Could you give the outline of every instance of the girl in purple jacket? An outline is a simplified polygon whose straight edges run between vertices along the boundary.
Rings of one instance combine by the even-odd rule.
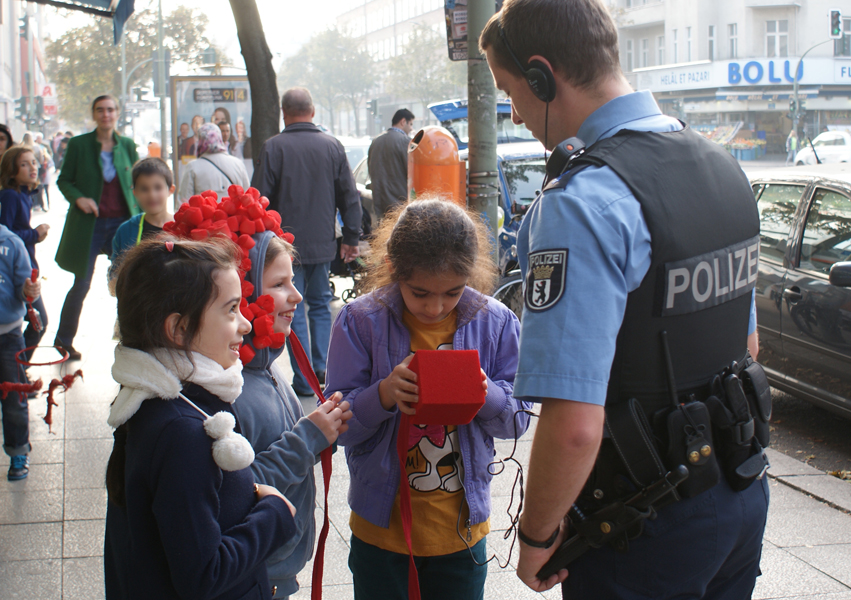
[[[528,428],[527,405],[512,396],[518,353],[519,323],[515,315],[499,302],[483,294],[492,290],[495,274],[488,233],[482,221],[448,200],[421,200],[399,207],[384,218],[373,242],[366,288],[372,292],[343,307],[334,324],[329,349],[326,393],[340,391],[351,404],[353,417],[337,442],[345,447],[350,476],[351,542],[349,565],[354,575],[355,599],[408,599],[408,550],[403,532],[399,489],[400,475],[395,443],[402,413],[413,414],[418,400],[417,376],[408,366],[416,350],[478,349],[487,401],[470,424],[458,426],[409,426],[406,467],[413,518],[411,534],[422,599],[482,599],[487,569],[485,537],[489,531],[491,463],[494,457],[494,438],[516,438]]]

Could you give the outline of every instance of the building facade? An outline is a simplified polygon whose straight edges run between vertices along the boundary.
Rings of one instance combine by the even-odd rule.
[[[844,40],[829,40],[829,10],[843,4],[830,0],[717,0],[713,2],[690,0],[616,0],[610,7],[619,28],[621,65],[634,89],[651,91],[665,112],[704,128],[737,122],[765,140],[769,152],[780,153],[793,123],[788,117],[795,79],[806,110],[799,127],[806,136],[813,137],[826,128],[851,127],[851,6],[843,17]]]
[[[403,52],[407,43],[410,39],[415,25],[426,25],[445,35],[444,0],[362,0],[360,5],[338,16],[334,24],[340,31],[361,39],[361,43],[377,63],[378,72],[386,71],[387,61]],[[409,99],[397,98],[386,92],[381,81],[372,96],[377,100],[377,115],[370,114],[367,107],[360,109],[358,117],[363,125],[361,129],[373,137],[388,127],[393,114],[398,108],[405,106],[414,112],[417,117],[417,126],[437,123],[425,106]],[[347,121],[355,116],[350,111],[341,115],[343,131],[354,130],[354,126]]]
[[[36,3],[17,0],[0,0],[0,122],[9,126],[16,141],[20,140],[27,127],[24,122],[16,118],[16,106],[19,98],[30,95],[31,90],[35,96],[41,96],[46,80],[44,73],[45,60],[42,51],[43,7]],[[32,73],[32,86],[30,86],[30,61],[34,66]],[[24,22],[31,29],[30,36],[24,35],[27,31],[24,27]],[[30,38],[32,42],[32,52],[29,47]]]

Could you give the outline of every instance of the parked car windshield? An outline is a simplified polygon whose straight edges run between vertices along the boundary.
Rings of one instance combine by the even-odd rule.
[[[787,240],[799,202],[805,189],[805,185],[785,184],[763,184],[754,187],[760,218],[760,253],[762,257],[782,262],[786,249]]]
[[[822,133],[813,140],[813,144],[815,147],[834,146],[841,146],[845,145],[845,139],[841,134],[835,133]]]
[[[497,116],[497,133],[498,143],[505,143],[529,141],[535,139],[529,130],[523,125],[517,125],[512,122],[510,114],[500,113]],[[465,145],[469,143],[469,130],[467,118],[463,118],[455,119],[447,122],[461,143]]]
[[[541,188],[546,170],[546,164],[543,157],[508,160],[502,160],[502,167],[508,189],[509,199],[519,205],[529,205],[536,197],[538,192]]]

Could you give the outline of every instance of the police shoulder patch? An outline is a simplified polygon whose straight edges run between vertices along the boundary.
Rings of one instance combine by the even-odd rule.
[[[563,295],[566,285],[566,279],[568,259],[568,249],[554,249],[528,253],[528,266],[525,284],[525,308],[533,312],[541,312],[553,307]]]

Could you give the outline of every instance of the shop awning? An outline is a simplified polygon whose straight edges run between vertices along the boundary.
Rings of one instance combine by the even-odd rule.
[[[781,100],[787,100],[794,97],[794,90],[790,89],[786,90],[779,90],[763,91],[753,90],[753,91],[734,89],[720,89],[716,91],[716,100],[723,100],[733,101],[764,100],[772,101]],[[798,91],[798,97],[808,98],[809,97],[817,97],[820,89],[814,88],[807,89],[801,88]]]
[[[114,22],[114,44],[117,45],[121,39],[125,23],[133,13],[135,0],[30,0],[36,3],[83,12],[90,14],[112,18]]]

